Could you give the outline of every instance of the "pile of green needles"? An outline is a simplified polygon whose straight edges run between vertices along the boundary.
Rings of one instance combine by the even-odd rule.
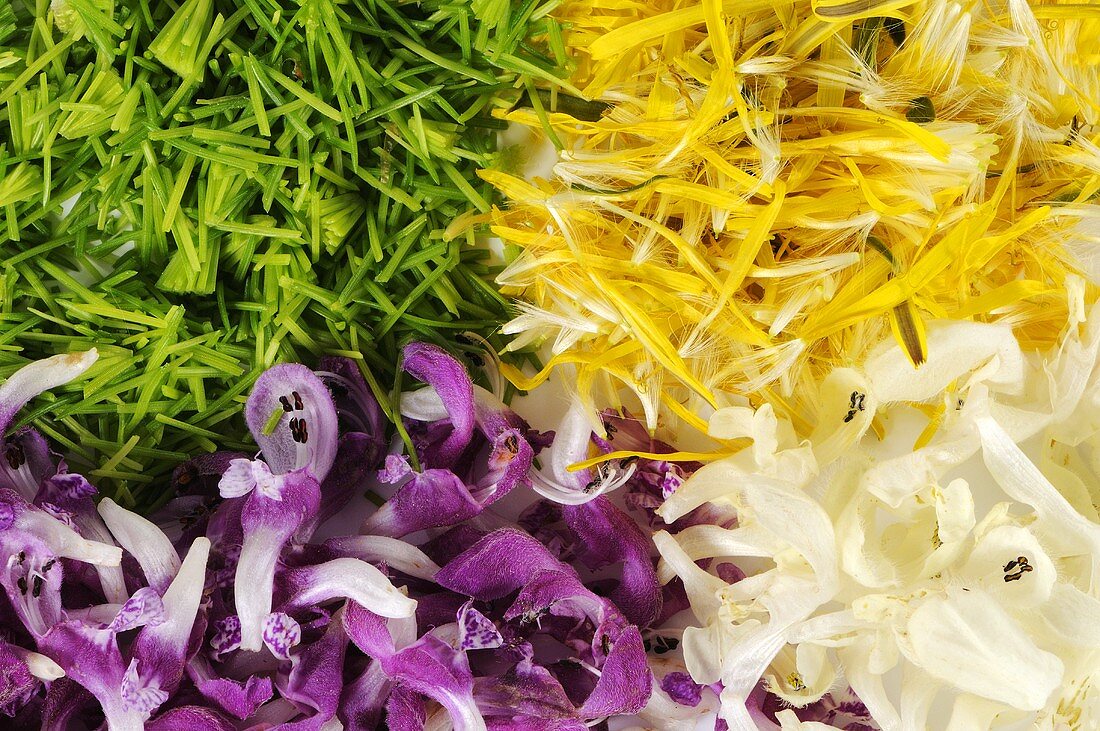
[[[444,230],[462,215],[490,209],[492,193],[474,172],[498,162],[496,108],[541,97],[534,85],[555,84],[566,61],[559,26],[548,16],[555,0],[184,0],[0,0],[0,380],[31,359],[96,347],[102,356],[86,380],[37,403],[23,418],[65,449],[69,461],[127,503],[147,509],[166,498],[171,468],[189,455],[218,448],[246,448],[240,409],[258,373],[280,360],[314,363],[323,353],[353,356],[388,392],[401,344],[411,338],[453,342],[454,333],[472,331],[488,337],[508,314],[506,303],[485,279],[492,273],[468,231],[453,239]]]

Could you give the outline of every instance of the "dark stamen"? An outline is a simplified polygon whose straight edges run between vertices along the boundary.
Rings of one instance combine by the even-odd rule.
[[[289,412],[293,410],[293,408],[290,402],[286,396],[280,396],[279,401],[282,407],[284,412]]]
[[[17,581],[17,587],[22,595],[26,595],[28,589],[27,578],[20,576]]]
[[[1004,577],[1005,583],[1020,580],[1025,573],[1034,571],[1034,567],[1029,562],[1026,556],[1020,556],[1004,566],[1003,571],[1006,575]],[[1015,568],[1015,573],[1008,573],[1014,570]]]
[[[302,399],[300,395],[297,391],[293,391],[292,394],[294,401],[294,406],[295,410],[304,410],[304,405]]]
[[[44,583],[42,577],[36,575],[33,579],[32,598],[37,598],[40,596]]]

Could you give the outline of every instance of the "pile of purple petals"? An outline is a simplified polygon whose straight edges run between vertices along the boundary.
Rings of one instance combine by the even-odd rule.
[[[427,385],[402,399],[403,420],[415,446],[414,459],[388,453],[382,412],[354,362],[326,357],[315,372],[302,365],[277,365],[260,377],[245,407],[259,455],[217,453],[196,457],[176,470],[171,487],[177,497],[150,520],[96,495],[95,486],[68,468],[34,429],[18,429],[4,440],[0,472],[0,538],[6,563],[0,578],[0,723],[5,728],[183,731],[258,729],[581,729],[606,726],[607,718],[650,711],[666,729],[716,703],[715,690],[696,685],[671,658],[676,635],[656,631],[688,605],[677,582],[660,585],[647,526],[655,509],[684,476],[683,468],[662,461],[610,462],[595,470],[568,470],[595,446],[610,452],[611,442],[593,436],[588,417],[571,411],[556,435],[537,432],[489,392],[475,386],[461,363],[434,346],[413,343],[404,350],[404,370]],[[95,359],[94,352],[35,362],[0,386],[0,433],[30,397],[79,376]],[[616,447],[668,451],[623,416],[604,414],[608,434],[619,434]],[[371,512],[363,495],[374,479],[392,486],[392,496]],[[527,492],[522,511],[509,518],[498,503],[516,488]],[[356,530],[333,531],[357,509],[365,516]],[[622,485],[623,509],[606,494]]]

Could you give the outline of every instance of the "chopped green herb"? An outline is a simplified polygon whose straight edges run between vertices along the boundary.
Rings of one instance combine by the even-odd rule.
[[[102,356],[86,380],[39,399],[22,417],[67,449],[70,463],[101,478],[100,485],[123,501],[148,509],[164,500],[168,474],[183,456],[217,448],[249,449],[240,410],[257,375],[277,361],[313,362],[326,352],[356,356],[378,394],[390,393],[401,344],[414,337],[445,344],[455,330],[475,330],[490,339],[508,313],[507,304],[485,280],[494,272],[467,236],[446,240],[447,225],[470,211],[486,211],[498,198],[474,171],[500,163],[495,110],[508,110],[523,96],[541,109],[558,108],[534,84],[549,84],[568,92],[561,30],[549,14],[558,0],[425,0],[412,4],[378,0],[51,0],[0,2],[0,379],[32,359],[95,346]],[[591,117],[602,107],[557,95]]]

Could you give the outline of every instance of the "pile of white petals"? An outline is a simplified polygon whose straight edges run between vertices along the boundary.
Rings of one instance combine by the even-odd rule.
[[[727,514],[729,528],[711,524],[656,535],[662,580],[682,578],[697,622],[682,638],[687,669],[696,682],[721,686],[721,716],[732,729],[756,730],[745,700],[760,682],[795,709],[815,702],[831,689],[850,685],[882,729],[1093,728],[1100,722],[1100,525],[1096,506],[1100,501],[1100,307],[1086,312],[1082,286],[1069,286],[1073,317],[1057,348],[1044,354],[1023,352],[1008,326],[951,321],[929,324],[929,361],[915,369],[897,345],[885,342],[857,367],[835,369],[821,383],[816,426],[810,439],[799,443],[792,426],[767,407],[722,407],[709,420],[712,437],[752,437],[752,447],[696,471],[658,511],[669,523],[704,503]],[[696,563],[703,559],[734,560],[748,575],[732,585]],[[828,728],[782,712],[783,728]]]

